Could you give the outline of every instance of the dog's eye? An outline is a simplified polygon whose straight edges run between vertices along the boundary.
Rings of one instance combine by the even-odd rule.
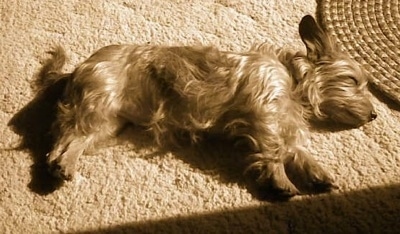
[[[349,77],[354,83],[354,84],[358,85],[359,83],[359,82],[355,77],[351,76]]]

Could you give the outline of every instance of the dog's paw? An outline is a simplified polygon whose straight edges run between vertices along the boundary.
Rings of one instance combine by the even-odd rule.
[[[255,178],[256,183],[255,183],[257,195],[262,199],[282,200],[286,200],[301,193],[299,191],[286,175],[284,167],[282,163],[268,162],[261,166],[256,163],[246,171],[248,175],[251,175],[251,178]],[[259,165],[255,167],[254,165]]]
[[[305,179],[307,188],[311,191],[316,193],[327,192],[338,188],[336,184],[335,186],[334,179],[327,171],[326,172],[323,168],[319,166],[318,167],[314,167],[306,168],[304,171],[306,177]]]
[[[286,197],[289,198],[300,194],[299,190],[296,187],[288,178],[286,174],[282,175],[277,174],[273,174],[266,184],[267,191],[271,192],[274,195],[284,198]]]
[[[49,170],[51,174],[55,177],[65,180],[72,180],[74,172],[74,169],[70,166],[61,164],[57,162],[53,162],[49,164]]]
[[[319,193],[328,192],[334,189],[338,188],[334,182],[334,178],[315,161],[311,158],[304,158],[305,160],[301,162],[297,161],[291,161],[285,164],[285,168],[290,178],[302,192],[309,193]]]
[[[265,181],[263,181],[257,180],[257,181],[255,185],[253,196],[254,194],[258,199],[262,200],[275,201],[284,201],[288,200],[293,197],[300,194],[299,190],[290,182],[290,180],[282,178],[280,178],[272,177]]]
[[[56,158],[52,157],[49,157],[49,160],[47,162],[49,171],[54,177],[59,178],[65,180],[72,180],[75,172],[75,162],[64,155],[60,155],[60,156]]]

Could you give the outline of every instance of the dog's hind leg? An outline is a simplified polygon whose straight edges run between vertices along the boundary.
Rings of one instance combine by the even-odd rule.
[[[62,136],[57,140],[53,150],[48,154],[48,158],[47,160],[50,172],[55,176],[62,179],[68,180],[72,179],[79,156],[83,154],[84,150],[89,146],[92,141],[93,136],[78,136],[70,130],[62,132]]]
[[[96,85],[92,85],[80,86],[78,82],[72,82],[67,86],[66,93],[68,98],[59,103],[57,119],[53,127],[53,134],[55,139],[55,143],[53,149],[48,155],[47,161],[52,174],[63,179],[72,179],[79,156],[83,154],[86,149],[94,143],[100,140],[116,134],[126,122],[119,117],[118,113],[120,100],[113,92],[109,92],[105,89],[99,78]]]
[[[239,151],[245,154],[244,162],[246,165],[245,174],[256,180],[255,187],[260,194],[267,194],[277,198],[289,198],[299,193],[299,191],[286,175],[284,164],[287,152],[284,146],[285,143],[278,130],[279,129],[275,122],[271,120],[269,115],[263,114],[255,114],[250,116],[248,115],[241,118],[237,118],[230,123],[225,129],[229,131],[229,135],[236,140],[236,145]]]
[[[125,123],[124,121],[117,117],[109,118],[104,118],[105,116],[98,112],[89,113],[93,116],[87,119],[98,119],[83,130],[79,122],[81,120],[74,118],[64,122],[66,116],[59,116],[59,119],[55,127],[56,128],[55,133],[56,141],[53,150],[48,154],[48,158],[47,160],[50,172],[55,176],[67,180],[72,179],[78,159],[84,152],[89,147],[94,143],[117,133]],[[102,116],[95,116],[100,115]]]

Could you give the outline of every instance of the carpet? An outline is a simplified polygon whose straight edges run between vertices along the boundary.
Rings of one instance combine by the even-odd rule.
[[[298,196],[287,202],[260,201],[244,184],[240,175],[224,152],[215,153],[212,146],[201,149],[188,149],[184,152],[164,152],[155,148],[147,132],[133,127],[126,130],[116,141],[87,152],[80,160],[77,173],[73,181],[63,184],[48,177],[44,163],[44,156],[49,148],[50,139],[47,132],[54,115],[52,98],[60,92],[59,86],[40,96],[36,96],[32,84],[48,50],[55,44],[64,45],[70,57],[66,71],[71,71],[73,67],[99,48],[108,44],[139,43],[180,45],[185,44],[214,44],[222,49],[240,51],[247,50],[252,44],[266,41],[278,45],[288,45],[304,49],[298,35],[298,23],[305,14],[318,14],[319,4],[314,1],[292,0],[195,0],[149,1],[117,0],[66,1],[56,0],[2,0],[0,4],[0,69],[0,157],[0,229],[2,233],[322,233],[395,233],[400,231],[400,107],[375,89],[373,101],[379,118],[357,129],[313,128],[310,149],[316,159],[335,176],[339,189],[327,194]]]

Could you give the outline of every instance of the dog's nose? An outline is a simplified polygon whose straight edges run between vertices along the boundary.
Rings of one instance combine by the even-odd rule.
[[[370,117],[370,121],[375,120],[377,117],[377,115],[375,111],[371,111]]]

